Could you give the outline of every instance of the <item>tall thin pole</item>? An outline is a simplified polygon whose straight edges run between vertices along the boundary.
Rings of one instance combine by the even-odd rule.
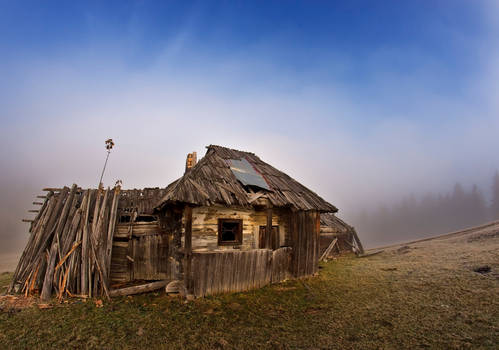
[[[107,153],[107,154],[104,166],[100,177],[99,184],[99,188],[101,188],[103,176],[106,168],[110,152],[109,150]]]
[[[99,182],[98,188],[101,189],[101,187],[103,187],[102,181],[103,177],[107,164],[110,152],[114,145],[114,143],[112,139],[109,139],[105,141],[106,146],[107,154],[104,166],[100,177]]]

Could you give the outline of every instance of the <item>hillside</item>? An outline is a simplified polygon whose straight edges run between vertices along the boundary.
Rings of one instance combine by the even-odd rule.
[[[323,264],[319,276],[298,281],[290,281],[251,292],[205,298],[186,303],[174,297],[168,297],[160,293],[117,299],[103,305],[94,301],[74,301],[71,305],[54,303],[46,309],[35,305],[22,308],[16,306],[30,304],[4,296],[0,301],[0,348],[7,348],[163,348],[235,348],[239,349],[272,348],[284,349],[301,348],[373,349],[380,348],[494,348],[499,341],[499,222],[480,227],[412,243],[387,247],[382,253],[362,258],[345,256]],[[4,289],[9,280],[10,274],[1,274],[0,279],[0,290]]]

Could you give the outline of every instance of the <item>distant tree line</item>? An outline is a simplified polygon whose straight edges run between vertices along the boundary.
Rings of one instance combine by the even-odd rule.
[[[375,210],[371,212],[363,211],[352,218],[352,222],[368,245],[373,246],[423,237],[457,230],[482,224],[492,220],[499,220],[499,173],[495,172],[491,188],[492,193],[487,197],[492,199],[487,200],[482,191],[475,184],[468,189],[464,188],[460,183],[456,183],[452,191],[446,194],[428,194],[420,198],[411,195],[391,207],[381,205]]]

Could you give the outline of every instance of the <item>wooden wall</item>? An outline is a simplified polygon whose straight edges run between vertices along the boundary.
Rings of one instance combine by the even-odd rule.
[[[231,208],[219,206],[212,206],[208,207],[197,207],[193,208],[192,236],[192,248],[194,252],[221,250],[234,250],[233,246],[218,246],[218,218],[237,219],[243,219],[243,243],[235,249],[242,250],[258,249],[259,230],[261,226],[266,226],[266,212],[263,210],[259,211],[257,210],[238,208]],[[288,210],[274,209],[272,217],[272,224],[279,226],[280,240],[280,246],[284,246],[288,245],[288,223],[289,225]]]
[[[336,245],[333,249],[331,255],[337,254],[345,252],[352,252],[353,240],[351,233],[345,233],[331,234],[327,233],[320,235],[320,255],[322,255],[334,239],[337,239]]]
[[[291,248],[280,248],[276,250],[264,249],[260,249],[241,251],[234,250],[214,252],[201,252],[193,253],[191,276],[193,289],[191,292],[198,297],[215,294],[243,291],[262,287],[270,283],[276,283],[284,280],[290,277],[289,269],[291,260]]]
[[[171,278],[171,271],[169,255],[169,243],[172,237],[160,227],[158,220],[152,222],[143,222],[121,223],[116,226],[114,237],[111,264],[111,279],[112,283],[125,282],[136,280],[157,280]]]
[[[246,290],[260,287],[272,282],[281,281],[291,276],[296,277],[311,275],[317,272],[320,247],[319,234],[320,228],[319,213],[314,211],[292,211],[288,209],[273,209],[272,224],[279,226],[281,246],[290,245],[276,250],[264,249],[257,249],[260,226],[266,226],[266,212],[262,211],[216,207],[198,207],[192,209],[192,257],[191,266],[186,276],[192,279],[192,292],[197,296]],[[115,283],[135,280],[182,279],[183,273],[181,231],[182,210],[178,210],[160,217],[160,221],[144,223],[121,223],[116,226],[111,263],[111,280]],[[231,246],[218,246],[218,218],[243,219],[243,244],[238,249]]]
[[[320,226],[320,217],[318,212],[314,211],[295,211],[290,216],[290,228],[292,240],[291,244],[292,248],[292,252],[291,271],[295,277],[299,277],[311,275],[317,272],[320,246],[319,238]]]

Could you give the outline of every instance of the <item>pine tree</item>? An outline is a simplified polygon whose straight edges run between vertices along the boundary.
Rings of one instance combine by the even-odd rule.
[[[460,183],[456,183],[453,190],[452,194],[450,198],[450,204],[449,208],[451,211],[449,218],[449,229],[453,230],[465,228],[467,222],[466,215],[467,217],[466,202],[466,195],[463,187]]]
[[[482,193],[476,185],[473,185],[472,191],[469,196],[468,211],[469,209],[469,225],[476,225],[484,223],[487,219],[487,207],[485,199]]]

